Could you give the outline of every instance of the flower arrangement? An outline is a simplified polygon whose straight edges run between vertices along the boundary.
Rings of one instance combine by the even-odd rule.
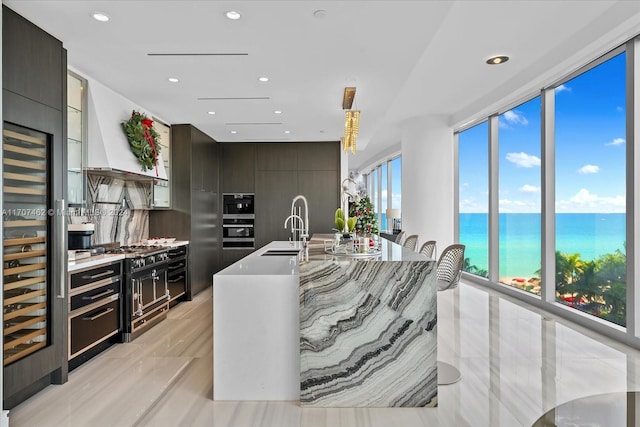
[[[131,150],[136,157],[143,171],[151,170],[156,167],[156,175],[158,175],[157,163],[160,150],[158,142],[159,135],[156,130],[152,127],[153,121],[138,111],[133,110],[130,119],[121,123],[124,131],[127,136]]]
[[[350,216],[356,217],[357,219],[355,226],[355,231],[360,235],[378,234],[378,226],[376,216],[373,209],[373,205],[368,195],[365,195],[355,202],[350,208]]]

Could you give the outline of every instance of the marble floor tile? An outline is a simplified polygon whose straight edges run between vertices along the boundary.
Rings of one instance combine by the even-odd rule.
[[[608,400],[588,397],[604,393],[615,397],[624,392],[640,390],[640,351],[634,349],[492,291],[463,283],[457,289],[438,293],[438,359],[451,363],[461,371],[462,379],[458,383],[438,387],[438,408],[302,408],[298,402],[264,402],[212,401],[212,293],[210,288],[188,302],[184,302],[171,309],[168,318],[131,343],[116,345],[71,373],[69,382],[60,386],[51,386],[11,411],[9,416],[11,427],[34,426],[110,426],[319,427],[414,427],[424,426],[465,427],[528,427],[549,410],[564,404],[563,408],[581,407],[580,402],[606,404]],[[604,418],[592,419],[594,426],[614,426],[620,422],[620,410],[602,412]]]

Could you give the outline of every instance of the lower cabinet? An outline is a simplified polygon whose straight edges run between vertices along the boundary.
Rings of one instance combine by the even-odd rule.
[[[69,371],[74,369],[110,346],[114,343],[121,341],[122,323],[122,261],[117,261],[96,267],[73,271],[69,275],[69,303],[68,326],[69,335],[68,344]]]

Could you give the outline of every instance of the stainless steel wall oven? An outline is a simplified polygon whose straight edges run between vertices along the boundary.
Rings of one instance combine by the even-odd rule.
[[[254,229],[255,221],[254,194],[233,194],[225,193],[223,196],[223,249],[255,249],[255,233]]]

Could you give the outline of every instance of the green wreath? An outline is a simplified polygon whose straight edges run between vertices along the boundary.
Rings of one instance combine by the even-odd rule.
[[[153,121],[144,115],[137,111],[133,110],[130,119],[121,123],[130,145],[131,150],[136,157],[143,171],[151,170],[156,167],[156,175],[158,174],[157,167],[157,159],[161,148],[158,142],[159,135],[156,130],[152,127]]]

